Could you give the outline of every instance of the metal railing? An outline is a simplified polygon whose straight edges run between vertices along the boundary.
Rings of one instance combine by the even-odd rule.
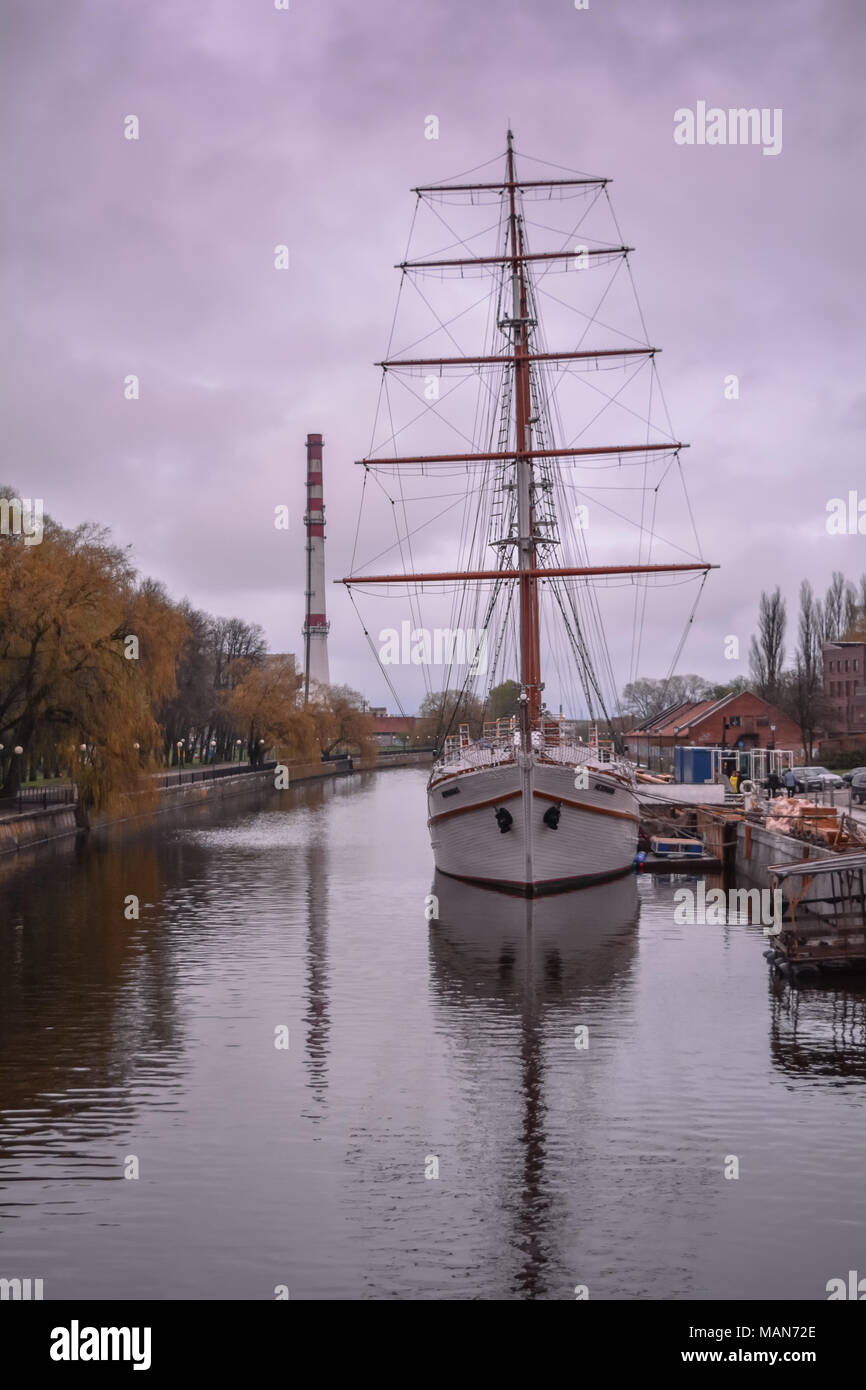
[[[77,786],[73,783],[42,786],[21,787],[14,798],[17,812],[37,807],[45,808],[50,805],[74,804],[77,799]]]
[[[235,776],[271,771],[278,765],[275,760],[254,765],[237,763],[215,768],[206,768],[179,769],[175,771],[155,776],[154,780],[160,789],[176,786],[191,782],[200,782]]]

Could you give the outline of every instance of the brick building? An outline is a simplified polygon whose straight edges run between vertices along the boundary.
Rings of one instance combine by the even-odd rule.
[[[416,723],[416,718],[411,716],[406,717],[388,716],[383,711],[371,710],[373,717],[373,737],[379,747],[396,748],[408,748],[411,736]]]
[[[838,641],[823,644],[823,691],[828,709],[828,723],[833,734],[866,733],[866,643],[857,641]]]
[[[671,758],[674,746],[706,746],[747,749],[772,747],[793,751],[798,758],[804,756],[801,730],[797,724],[779,708],[750,692],[742,692],[714,700],[687,702],[671,707],[627,732],[625,736],[628,753],[642,763],[656,762],[661,758]]]

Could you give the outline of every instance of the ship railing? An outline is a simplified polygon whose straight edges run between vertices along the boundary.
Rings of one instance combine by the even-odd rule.
[[[514,715],[483,722],[483,737],[486,742],[512,741],[516,725]]]
[[[497,766],[503,763],[513,762],[517,751],[513,740],[504,740],[490,741],[483,739],[467,745],[461,744],[455,735],[452,740],[447,738],[437,767],[447,766],[451,770],[472,770],[477,768]]]
[[[596,745],[572,742],[553,745],[546,744],[541,751],[545,760],[570,764],[586,763],[606,767],[622,776],[633,777],[634,771],[633,765],[626,759],[614,754],[612,747],[600,748]]]

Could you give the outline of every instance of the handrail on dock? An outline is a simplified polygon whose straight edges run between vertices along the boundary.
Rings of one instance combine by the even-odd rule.
[[[791,877],[814,876],[820,873],[834,873],[848,869],[858,871],[866,868],[866,853],[852,853],[848,854],[832,854],[820,859],[811,860],[803,860],[768,866],[767,872],[781,879]]]

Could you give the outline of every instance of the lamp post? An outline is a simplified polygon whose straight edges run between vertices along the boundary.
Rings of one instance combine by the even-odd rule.
[[[19,764],[16,773],[14,783],[20,795],[20,791],[22,778],[22,772]],[[23,752],[23,747],[20,745],[15,745],[12,750],[13,754],[19,757]]]

